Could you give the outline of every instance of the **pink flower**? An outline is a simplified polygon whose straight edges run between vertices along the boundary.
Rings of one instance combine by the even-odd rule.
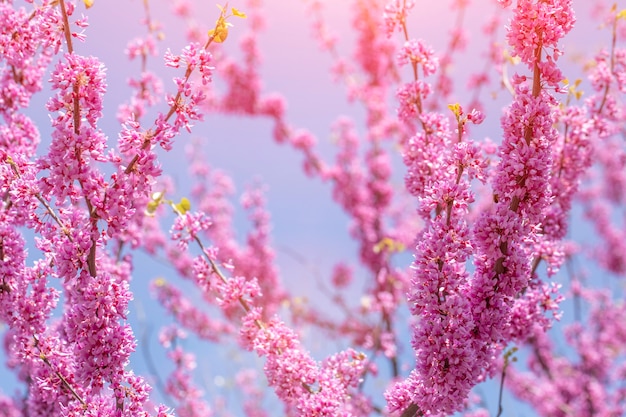
[[[555,62],[561,53],[557,47],[558,41],[572,29],[575,21],[571,0],[538,1],[534,0],[518,0],[507,34],[507,39],[513,48],[514,54],[520,57],[530,68],[542,58],[536,54],[538,50],[553,50],[551,57]],[[507,6],[512,2],[508,1],[503,4]]]
[[[171,239],[178,242],[179,247],[182,249],[186,249],[189,242],[195,239],[201,231],[206,230],[210,227],[211,222],[203,213],[195,212],[197,213],[189,212],[176,217],[171,229]]]
[[[422,68],[422,76],[426,77],[433,74],[437,71],[439,65],[438,58],[435,56],[434,51],[431,47],[425,45],[422,40],[411,39],[405,43],[398,55],[398,64],[401,66],[409,64],[414,65],[418,68]]]
[[[406,20],[409,10],[414,7],[415,3],[413,0],[406,1],[404,0],[390,0],[384,8],[384,24],[387,37],[390,37],[395,31],[401,29],[406,24]]]

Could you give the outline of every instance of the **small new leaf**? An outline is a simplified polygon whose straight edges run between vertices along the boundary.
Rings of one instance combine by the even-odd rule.
[[[190,202],[187,198],[183,197],[180,202],[179,204],[185,211],[186,212],[190,210],[191,206]]]
[[[228,27],[231,27],[233,25],[226,21],[229,17],[233,17],[246,18],[246,14],[242,12],[236,8],[231,8],[231,15],[226,11],[228,4],[224,6],[218,4],[217,6],[220,10],[220,15],[216,23],[215,28],[208,31],[208,34],[211,38],[211,40],[217,43],[223,43],[228,36]]]
[[[94,2],[94,0],[83,0],[84,4],[85,4],[86,8],[89,8],[93,6]]]
[[[574,83],[570,84],[569,80],[567,78],[563,80],[563,82],[568,88],[568,92],[572,95],[578,100],[582,97],[583,93],[583,91],[578,89],[582,81],[581,79],[576,79]]]
[[[173,206],[174,210],[181,215],[184,215],[190,210],[191,206],[190,202],[187,198],[183,197],[178,204],[173,204]]]
[[[155,215],[156,211],[161,203],[163,202],[164,193],[162,192],[156,192],[151,195],[151,199],[148,203],[145,210],[145,214],[148,216],[152,217]]]
[[[448,106],[449,110],[451,110],[455,116],[455,117],[457,120],[457,122],[460,118],[462,111],[461,107],[459,103],[455,103],[453,104],[449,104]]]
[[[397,252],[401,252],[405,250],[405,248],[403,244],[392,239],[393,238],[385,237],[380,241],[374,245],[373,250],[374,253],[388,252],[390,253]]]
[[[242,18],[246,18],[247,17],[246,14],[233,7],[234,8],[231,8],[232,15],[238,17]]]
[[[228,26],[231,25],[225,22],[224,18],[220,17],[220,18],[216,24],[216,27],[208,32],[208,35],[213,38],[214,41],[218,43],[223,43],[228,36]]]

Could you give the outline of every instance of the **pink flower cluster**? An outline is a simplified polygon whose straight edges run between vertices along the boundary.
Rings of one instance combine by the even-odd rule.
[[[192,373],[196,366],[195,355],[186,352],[176,343],[186,338],[186,334],[179,329],[174,327],[170,327],[162,330],[159,338],[161,343],[164,347],[169,348],[168,357],[175,365],[174,370],[167,379],[165,390],[178,405],[175,410],[177,416],[186,417],[209,417],[214,414],[208,404],[202,398],[203,392],[195,386],[192,377]]]
[[[325,360],[320,366],[303,350],[297,337],[284,323],[275,318],[260,327],[261,312],[257,309],[253,309],[244,318],[241,334],[243,346],[267,358],[264,370],[270,385],[274,387],[276,393],[289,409],[297,410],[298,415],[333,416],[352,416],[352,409],[359,406],[358,400],[354,405],[353,401],[361,399],[352,390],[358,386],[365,369],[365,356],[351,349],[344,351]]]
[[[524,76],[513,76],[514,100],[502,119],[504,137],[499,149],[500,161],[492,175],[495,205],[483,212],[471,230],[465,220],[473,198],[468,181],[475,175],[484,180],[486,166],[475,145],[465,146],[451,154],[451,136],[443,115],[425,115],[421,106],[429,87],[421,88],[413,95],[400,93],[399,98],[413,110],[408,113],[400,104],[399,117],[407,121],[417,117],[423,130],[408,141],[404,159],[408,169],[407,188],[420,198],[420,212],[426,222],[426,229],[421,234],[415,252],[415,274],[409,296],[413,315],[420,317],[412,341],[417,361],[416,367],[407,380],[396,385],[387,395],[390,412],[406,410],[416,406],[421,412],[452,412],[460,410],[469,391],[491,367],[496,353],[511,339],[525,340],[527,330],[534,321],[549,326],[542,313],[556,308],[553,291],[534,281],[531,262],[541,239],[540,227],[553,198],[550,185],[554,146],[558,136],[554,126],[553,110],[557,101],[541,86],[558,84],[562,77],[553,65],[558,56],[557,41],[573,26],[573,14],[569,3],[519,1],[507,36],[514,51],[533,71],[533,84],[529,87]],[[450,106],[457,119],[459,145],[464,138],[465,121],[482,122],[485,116],[472,112],[464,119],[461,107]],[[464,269],[470,255],[474,256],[475,271],[471,277]],[[542,48],[555,48],[555,53],[542,62]],[[462,175],[466,166],[479,168],[466,179]],[[455,152],[472,150],[467,156]],[[437,120],[437,127],[433,129],[431,120]]]

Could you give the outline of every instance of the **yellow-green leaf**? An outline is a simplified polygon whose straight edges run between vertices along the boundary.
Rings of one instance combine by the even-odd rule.
[[[219,43],[223,43],[226,39],[228,35],[228,27],[224,20],[220,18],[217,23],[215,29],[210,30],[208,33],[209,36],[212,37],[215,42]]]
[[[151,201],[149,202],[148,203],[145,212],[145,214],[152,217],[155,213],[159,205],[159,202],[155,201]]]
[[[183,197],[180,201],[179,203],[175,204],[171,203],[173,208],[178,214],[183,215],[184,215],[190,210],[191,206],[190,202],[187,198]]]
[[[247,17],[246,14],[233,7],[234,8],[231,8],[232,15],[238,17],[242,18],[246,18]]]
[[[373,249],[374,253],[379,253],[384,251],[392,253],[393,252],[402,252],[405,248],[403,244],[392,239],[388,237],[383,237],[378,243],[374,245]]]
[[[461,111],[461,107],[459,103],[455,103],[453,104],[449,104],[448,107],[454,114],[458,119],[459,116]]]
[[[151,196],[151,201],[149,201],[147,205],[145,210],[145,214],[149,216],[154,216],[155,213],[158,207],[163,201],[164,193],[159,191],[158,192],[154,192]]]
[[[180,202],[179,204],[185,211],[185,212],[190,210],[191,206],[190,202],[187,198],[183,197]]]

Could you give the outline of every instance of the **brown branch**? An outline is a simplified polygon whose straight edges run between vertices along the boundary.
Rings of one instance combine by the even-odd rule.
[[[46,365],[50,367],[50,368],[61,381],[64,386],[68,389],[76,400],[77,400],[85,407],[87,406],[86,402],[85,402],[67,380],[59,371],[55,369],[49,360],[46,356],[41,350],[39,346],[39,340],[34,334],[33,337],[35,342],[35,346],[39,352],[39,357]]]

